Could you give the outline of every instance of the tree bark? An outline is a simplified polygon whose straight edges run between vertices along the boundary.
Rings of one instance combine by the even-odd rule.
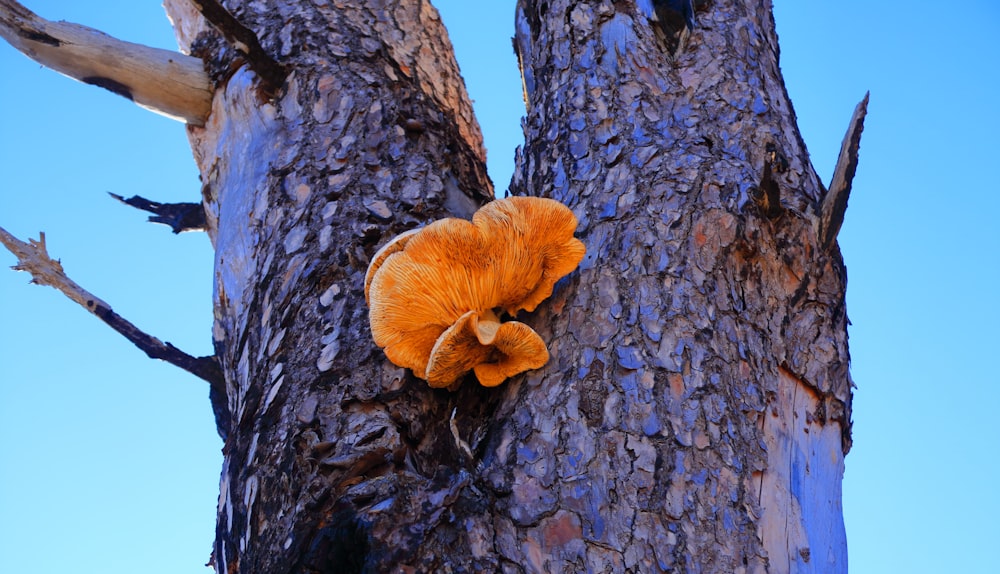
[[[429,572],[450,561],[445,554],[428,563],[416,553],[429,538],[453,530],[451,505],[471,497],[471,476],[460,463],[448,419],[460,396],[468,396],[459,421],[476,416],[475,407],[494,395],[472,388],[456,395],[434,390],[388,362],[371,341],[363,292],[364,275],[370,255],[394,235],[447,215],[468,216],[494,194],[486,172],[482,139],[440,18],[427,2],[372,3],[227,3],[234,16],[259,35],[262,46],[292,71],[274,100],[261,102],[254,73],[185,2],[166,5],[190,51],[234,73],[221,78],[206,127],[188,131],[202,175],[209,232],[216,250],[216,346],[227,377],[230,419],[221,487],[214,565],[219,572],[337,571],[341,564],[358,564],[379,572],[410,562]],[[468,539],[453,551],[471,556]]]
[[[484,475],[510,489],[504,518],[517,551],[507,559],[532,569],[575,570],[580,565],[613,571],[846,571],[846,545],[840,505],[843,454],[849,449],[850,389],[844,296],[846,275],[838,250],[823,251],[817,231],[817,205],[825,193],[807,157],[779,71],[777,39],[768,3],[716,0],[697,14],[698,24],[682,52],[673,59],[656,45],[654,31],[635,11],[603,2],[519,2],[516,40],[528,82],[526,143],[515,170],[513,194],[548,194],[574,208],[589,253],[559,302],[540,310],[537,328],[553,349],[555,367],[513,384],[497,419],[500,446]],[[781,191],[778,214],[757,204],[764,186]],[[569,525],[577,535],[554,545],[552,533]]]
[[[769,2],[715,0],[694,2],[693,28],[668,39],[648,1],[519,0],[514,25],[526,96],[525,135],[509,194],[554,197],[574,210],[588,252],[583,262],[533,314],[519,316],[544,338],[552,355],[547,365],[488,390],[469,377],[456,392],[435,389],[388,361],[371,340],[363,288],[368,259],[393,236],[445,216],[466,217],[493,197],[480,132],[438,12],[425,0],[399,2],[230,0],[223,6],[287,75],[279,87],[255,74],[253,58],[203,17],[191,0],[165,0],[183,48],[206,63],[214,85],[211,114],[188,131],[203,183],[204,222],[216,250],[214,342],[227,387],[219,424],[226,432],[213,563],[217,572],[846,572],[847,558],[840,495],[844,456],[850,447],[851,388],[845,306],[846,272],[834,238],[847,200],[830,201],[809,160],[778,68],[778,46]],[[849,191],[863,111],[848,132],[854,154],[836,188]]]

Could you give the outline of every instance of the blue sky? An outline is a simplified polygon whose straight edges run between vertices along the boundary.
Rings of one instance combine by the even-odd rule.
[[[859,168],[840,241],[850,276],[848,295],[853,377],[856,382],[854,448],[845,461],[844,501],[852,573],[986,572],[997,568],[993,548],[1000,539],[1000,431],[994,421],[1000,398],[1000,378],[992,360],[999,344],[1000,184],[994,172],[1000,154],[998,96],[1000,6],[991,0],[973,0],[949,6],[912,0],[817,2],[774,0],[785,77],[806,143],[822,179],[828,181],[850,113],[867,90],[872,91]],[[3,251],[0,255],[0,572],[205,572],[213,535],[222,443],[215,434],[205,384],[180,370],[151,360],[55,290],[27,285],[28,276],[5,270],[15,259]],[[0,224],[22,239],[46,230],[50,250],[72,277],[143,329],[194,354],[210,354],[212,255],[205,234],[171,235],[166,228],[145,223],[143,214],[109,200],[106,192],[143,195],[161,201],[197,201],[200,186],[182,126],[106,93],[40,68],[3,43],[0,47],[0,107]],[[517,72],[510,45],[513,0],[471,3],[439,1],[485,134],[492,177],[501,190],[509,179],[523,111]],[[175,41],[158,1],[24,0],[45,17],[85,23],[124,39],[172,49]]]

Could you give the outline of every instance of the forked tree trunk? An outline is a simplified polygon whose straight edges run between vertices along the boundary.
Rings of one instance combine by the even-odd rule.
[[[769,1],[698,0],[694,29],[677,41],[659,30],[650,1],[519,1],[515,43],[522,65],[528,111],[511,194],[554,197],[575,211],[587,253],[583,262],[526,321],[546,340],[552,357],[545,367],[486,390],[470,376],[456,393],[435,389],[389,362],[371,340],[362,283],[371,254],[395,235],[445,216],[467,217],[493,195],[480,134],[442,23],[428,2],[232,0],[225,5],[284,69],[264,79],[186,0],[165,1],[183,46],[212,65],[216,90],[207,122],[188,131],[201,174],[209,232],[216,250],[214,339],[227,386],[219,424],[226,437],[213,561],[217,572],[846,572],[846,543],[840,503],[843,457],[849,448],[851,390],[844,301],[846,274],[834,238],[844,208],[828,196],[810,164],[782,80]]]

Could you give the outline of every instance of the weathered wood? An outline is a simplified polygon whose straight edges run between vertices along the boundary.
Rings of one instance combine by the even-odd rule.
[[[210,110],[212,90],[202,60],[173,51],[158,49],[119,40],[88,27],[66,22],[53,22],[43,19],[13,0],[0,0],[0,36],[24,54],[43,65],[83,82],[102,87],[153,111],[195,125],[203,124]]]
[[[842,226],[859,158],[860,143],[870,95],[866,93],[865,97],[856,107],[852,115],[847,132],[843,140],[829,188],[820,205],[818,226],[820,239],[824,248],[832,246]]]
[[[812,387],[785,369],[779,369],[778,391],[763,417],[763,433],[768,455],[767,471],[754,474],[759,483],[757,494],[760,511],[760,534],[766,548],[772,572],[847,572],[847,551],[843,537],[844,525],[841,498],[841,486],[844,470],[844,456],[839,425],[829,424],[825,416],[828,398],[818,395]]]

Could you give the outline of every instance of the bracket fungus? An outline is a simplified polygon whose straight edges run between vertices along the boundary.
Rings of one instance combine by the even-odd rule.
[[[488,203],[474,214],[471,221],[448,217],[394,238],[373,255],[365,277],[365,294],[370,310],[370,323],[374,341],[394,364],[410,369],[432,387],[456,388],[464,374],[472,370],[481,384],[492,387],[521,372],[542,367],[548,360],[548,350],[539,335],[525,323],[500,318],[504,315],[516,316],[521,309],[530,312],[551,295],[556,282],[576,268],[585,254],[584,244],[573,236],[578,222],[570,209],[555,200],[530,197],[512,197]]]

